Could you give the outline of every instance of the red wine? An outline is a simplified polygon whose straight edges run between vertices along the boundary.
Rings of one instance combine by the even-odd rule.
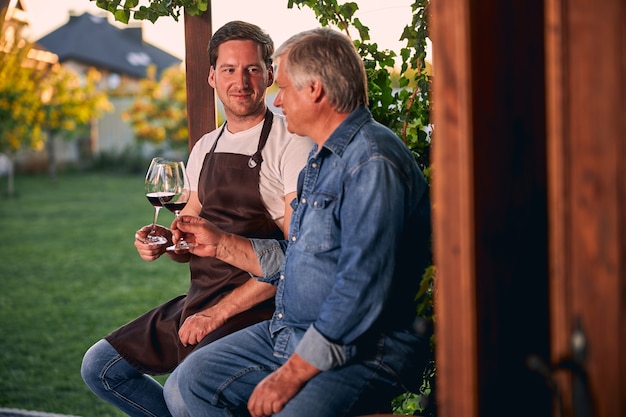
[[[146,196],[149,201],[153,206],[157,207],[161,207],[162,205],[161,200],[165,201],[169,201],[174,195],[174,193],[160,192],[154,192],[150,193],[147,193]]]
[[[179,202],[166,202],[163,206],[175,214],[180,211],[185,207],[187,203],[186,201],[181,202],[177,201]]]

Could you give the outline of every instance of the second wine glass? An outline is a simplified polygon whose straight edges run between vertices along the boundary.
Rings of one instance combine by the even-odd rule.
[[[162,193],[160,198],[162,206],[171,211],[177,217],[188,202],[190,195],[189,183],[187,177],[185,167],[183,161],[177,161],[169,164],[164,167],[162,178]],[[189,250],[192,246],[182,238],[173,245],[166,248],[168,251],[179,250]]]
[[[161,200],[159,197],[162,191],[162,181],[164,168],[170,161],[157,157],[152,159],[149,167],[146,173],[145,182],[145,192],[148,200],[154,208],[154,213],[151,231],[146,238],[146,243],[153,245],[160,245],[168,242],[165,237],[156,234],[156,224],[159,212],[162,205]]]

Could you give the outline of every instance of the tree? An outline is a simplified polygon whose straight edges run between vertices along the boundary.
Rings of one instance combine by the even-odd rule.
[[[35,149],[42,149],[45,137],[41,129],[41,115],[39,111],[41,104],[41,91],[38,86],[44,73],[37,69],[33,63],[29,64],[28,54],[32,46],[23,39],[5,36],[0,36],[0,152],[10,154],[24,146]],[[4,33],[4,23],[0,21],[0,30]]]
[[[136,138],[157,144],[166,142],[175,146],[187,148],[188,144],[187,108],[186,103],[186,84],[185,71],[175,66],[164,71],[160,79],[156,80],[156,68],[150,67],[148,71],[148,79],[142,80],[134,103],[123,113],[123,117],[130,122],[135,134]]]
[[[49,65],[42,69],[34,58],[28,57],[33,45],[22,38],[19,31],[12,31],[12,37],[0,36],[0,151],[12,155],[22,148],[41,149],[46,145],[49,152],[49,165],[52,182],[56,182],[56,167],[54,151],[54,141],[57,136],[72,137],[88,126],[89,122],[111,108],[110,104],[105,93],[98,90],[97,85],[100,76],[98,72],[92,69],[82,78],[76,73],[58,64]]]
[[[9,37],[4,29],[4,20],[0,24],[0,31],[5,35],[0,37],[0,152],[6,155],[8,161],[7,182],[7,196],[14,196],[14,173],[12,156],[15,150],[19,148],[24,141],[28,141],[28,145],[33,148],[38,148],[42,146],[45,137],[36,121],[37,115],[37,106],[39,102],[36,86],[37,74],[32,66],[26,66],[21,63],[27,62],[30,46],[26,42]]]
[[[46,146],[49,158],[49,170],[52,181],[56,182],[56,158],[54,145],[56,138],[60,137],[68,139],[74,138],[88,131],[91,121],[100,116],[103,112],[112,109],[106,93],[98,90],[97,84],[100,79],[100,73],[91,67],[82,78],[76,73],[61,66],[55,66],[47,75],[42,78],[40,86],[43,92],[41,107],[41,127],[47,134]]]

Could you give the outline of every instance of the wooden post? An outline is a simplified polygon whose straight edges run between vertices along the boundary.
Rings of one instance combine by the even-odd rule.
[[[199,16],[191,16],[186,13],[184,17],[185,37],[185,53],[186,81],[189,140],[189,151],[202,135],[216,128],[216,109],[214,92],[207,82],[210,67],[207,49],[212,33],[211,14],[211,3],[209,3],[207,11]]]

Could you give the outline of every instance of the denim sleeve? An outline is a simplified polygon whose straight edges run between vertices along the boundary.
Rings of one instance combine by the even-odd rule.
[[[345,363],[349,359],[351,355],[347,353],[346,346],[333,343],[327,339],[311,325],[306,332],[296,348],[295,352],[310,364],[323,371],[329,370]]]
[[[278,283],[280,276],[281,269],[283,264],[287,242],[271,239],[250,239],[254,251],[261,267],[263,273],[263,277],[256,277],[257,280],[275,285]]]

